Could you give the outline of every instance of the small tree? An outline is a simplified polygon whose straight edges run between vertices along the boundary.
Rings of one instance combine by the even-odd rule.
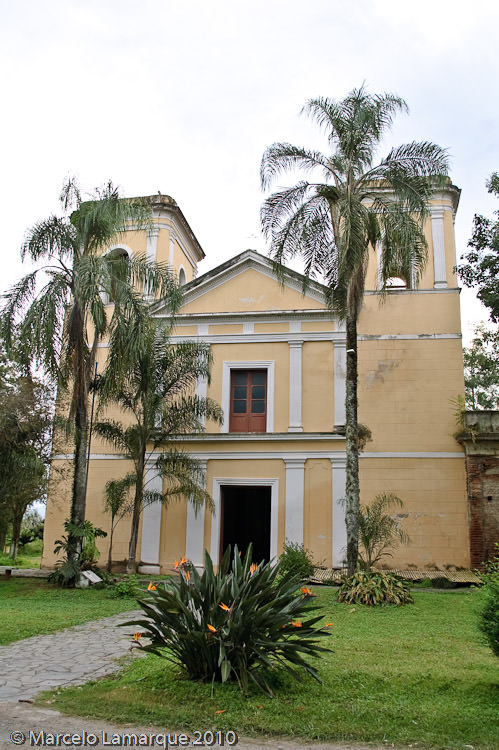
[[[400,543],[406,544],[410,541],[409,537],[403,530],[400,525],[387,511],[396,507],[402,507],[403,503],[400,498],[391,493],[381,493],[375,497],[372,503],[367,506],[360,505],[359,520],[359,541],[360,545],[359,556],[359,562],[363,568],[370,569],[383,557],[392,555],[391,550]]]
[[[105,490],[105,511],[111,514],[111,523],[107,567],[107,571],[111,573],[112,563],[112,553],[114,530],[121,519],[132,511],[132,507],[129,496],[129,491],[135,480],[134,474],[128,474],[124,478],[117,480],[111,480],[106,483]]]

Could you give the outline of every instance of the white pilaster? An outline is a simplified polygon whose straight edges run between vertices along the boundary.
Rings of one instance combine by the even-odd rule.
[[[382,276],[382,243],[377,241],[376,246],[377,268],[377,281],[378,289],[382,289],[383,285]]]
[[[303,530],[304,518],[304,476],[305,460],[299,459],[285,459],[286,471],[286,494],[285,517],[285,540],[303,545],[304,534]]]
[[[302,421],[302,358],[303,340],[289,341],[290,366],[289,383],[289,423],[288,432],[303,432]]]
[[[346,343],[334,341],[334,426],[341,426],[345,425],[346,416],[345,411],[346,385]]]
[[[142,522],[141,563],[139,567],[139,573],[143,573],[160,574],[160,569],[159,560],[162,505],[160,501],[144,506]],[[145,485],[147,490],[162,492],[163,486],[163,481],[156,468],[152,466],[146,468],[145,477]]]
[[[346,555],[346,548],[347,540],[345,518],[345,507],[343,503],[346,493],[346,462],[335,459],[331,459],[332,465],[332,567],[343,567],[343,562]]]
[[[195,395],[199,398],[205,399],[207,396],[207,389],[208,383],[207,378],[199,378],[196,383],[195,391]],[[206,424],[206,419],[204,414],[200,420],[203,426]]]
[[[247,322],[243,322],[243,334],[248,334],[250,335],[254,333],[254,322],[250,322],[246,321]]]
[[[444,212],[443,208],[433,207],[430,209],[431,213],[432,236],[434,271],[434,288],[447,288],[445,255],[444,228]]]
[[[198,568],[203,568],[204,562],[204,537],[205,509],[204,505],[196,511],[196,510],[190,501],[187,506],[186,544],[186,549],[185,556]],[[201,462],[204,478],[203,487],[206,483],[206,462]]]
[[[169,253],[168,264],[171,268],[173,267],[174,255],[174,249],[175,237],[172,231],[170,229],[169,248]]]
[[[156,261],[157,253],[157,246],[159,231],[159,226],[154,226],[148,231],[147,235],[146,256],[147,260],[152,262]]]

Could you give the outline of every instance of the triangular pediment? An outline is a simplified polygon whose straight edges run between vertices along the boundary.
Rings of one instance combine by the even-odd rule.
[[[234,313],[294,310],[311,310],[326,309],[326,288],[317,282],[308,280],[301,274],[284,266],[282,276],[277,278],[272,261],[268,258],[252,250],[248,250],[186,284],[184,288],[184,297],[180,314]],[[153,315],[161,317],[164,305],[159,300],[153,307]]]

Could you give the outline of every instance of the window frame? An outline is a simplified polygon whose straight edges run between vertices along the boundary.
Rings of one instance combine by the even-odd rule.
[[[266,428],[265,432],[259,433],[246,433],[249,434],[259,434],[263,435],[274,432],[274,394],[275,372],[275,360],[258,361],[255,360],[251,361],[223,361],[222,389],[222,395],[221,404],[224,414],[224,421],[219,430],[223,433],[230,433],[229,426],[230,419],[231,375],[231,370],[267,370],[267,399]]]
[[[264,434],[266,430],[267,398],[267,370],[247,369],[249,370],[231,369],[231,388],[229,422],[229,432],[242,432]],[[254,397],[253,390],[256,386],[264,389],[264,397]],[[246,394],[244,398],[235,397],[235,392],[237,388],[243,386]],[[263,409],[258,412],[253,411],[253,406],[254,400],[263,403]],[[236,411],[236,404],[242,400],[244,401],[245,411],[243,412]],[[245,379],[245,384],[235,382],[238,374],[243,375]],[[258,384],[254,382],[254,375],[260,375],[263,382]],[[238,420],[241,424],[241,428],[235,428],[234,424]]]

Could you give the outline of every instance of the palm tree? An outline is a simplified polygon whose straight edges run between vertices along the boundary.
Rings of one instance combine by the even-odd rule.
[[[152,319],[143,336],[139,353],[129,364],[125,377],[118,381],[104,373],[99,386],[100,394],[99,411],[111,402],[117,403],[123,413],[133,418],[131,424],[126,425],[115,420],[101,420],[94,425],[94,431],[134,463],[134,471],[122,480],[126,485],[134,487],[134,492],[127,572],[132,573],[136,571],[136,552],[140,516],[144,506],[153,502],[161,502],[166,506],[171,500],[186,497],[196,508],[204,504],[212,508],[211,498],[203,487],[203,476],[199,463],[178,447],[164,445],[184,435],[203,431],[202,417],[221,422],[223,414],[221,409],[212,399],[196,397],[192,392],[198,378],[209,378],[211,361],[209,346],[202,343],[186,342],[171,346],[168,329],[159,327]],[[152,461],[157,473],[165,480],[163,492],[148,490],[145,478],[146,467]]]
[[[174,310],[180,301],[180,293],[168,269],[153,263],[142,257],[125,258],[102,253],[106,246],[119,240],[120,235],[130,226],[147,229],[151,221],[151,208],[147,201],[139,199],[121,199],[117,190],[110,182],[88,200],[83,200],[79,187],[73,179],[64,184],[60,199],[64,214],[38,222],[29,232],[22,248],[22,258],[46,263],[25,276],[7,293],[1,321],[1,330],[7,351],[14,346],[14,332],[18,336],[25,354],[46,372],[60,386],[60,393],[66,389],[70,391],[70,421],[74,438],[74,471],[70,519],[72,523],[82,525],[85,519],[86,489],[86,458],[88,435],[88,396],[99,341],[107,334],[115,343],[109,367],[117,373],[125,348],[131,357],[148,315],[142,292],[146,285],[149,294],[165,296]],[[108,316],[103,296],[114,303],[112,314]],[[81,541],[74,538],[74,555],[78,554]],[[129,330],[132,319],[137,330]]]
[[[279,174],[297,168],[318,174],[319,182],[301,181],[293,187],[282,189],[266,198],[262,207],[262,228],[270,243],[270,254],[278,265],[299,254],[304,258],[306,277],[321,276],[328,289],[329,304],[334,314],[346,322],[347,373],[346,378],[346,498],[347,562],[350,575],[354,572],[358,554],[359,475],[358,461],[357,380],[357,323],[363,300],[369,251],[379,248],[382,254],[379,272],[380,293],[386,292],[388,279],[395,276],[404,278],[408,286],[420,277],[427,258],[427,245],[422,227],[428,214],[428,203],[436,187],[443,182],[448,166],[446,152],[431,142],[414,142],[394,148],[379,163],[375,163],[376,150],[385,132],[391,125],[395,114],[408,109],[404,100],[392,94],[371,95],[362,87],[351,91],[343,101],[321,98],[309,100],[303,109],[326,134],[330,151],[326,154],[285,143],[275,143],[264,152],[261,165],[262,189],[268,188]]]

